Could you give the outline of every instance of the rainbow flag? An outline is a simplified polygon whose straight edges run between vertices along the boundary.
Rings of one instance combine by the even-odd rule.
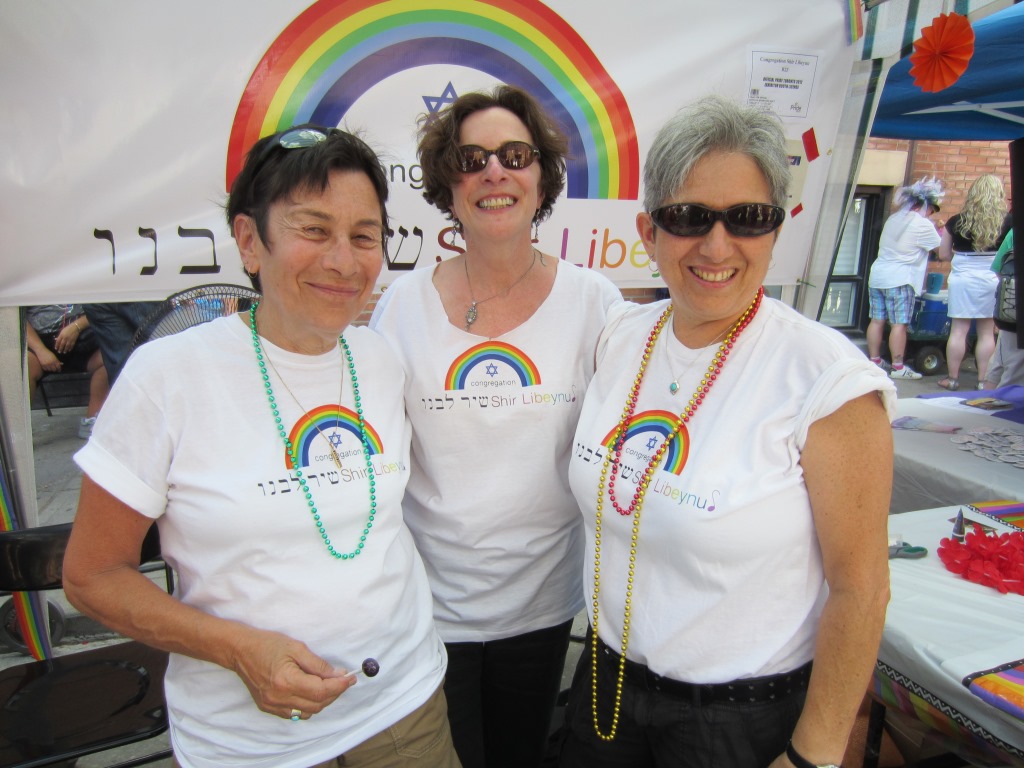
[[[47,619],[48,609],[47,600],[38,592],[16,592],[12,594],[20,633],[30,653],[37,661],[53,657],[53,650],[50,640]],[[9,531],[18,529],[18,522],[15,513],[13,496],[10,491],[6,466],[2,452],[0,452],[0,530]]]
[[[1024,719],[1024,660],[1018,660],[993,669],[974,673],[963,679],[963,684],[974,694],[988,703],[1018,718]]]
[[[853,44],[864,35],[864,10],[862,0],[848,0],[847,7],[847,11],[849,38],[849,44]]]
[[[1024,502],[1013,500],[995,500],[983,502],[975,502],[967,505],[973,510],[981,514],[1014,527],[1020,530],[1024,530]]]

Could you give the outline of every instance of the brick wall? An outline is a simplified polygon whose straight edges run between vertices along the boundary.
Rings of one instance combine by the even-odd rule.
[[[958,212],[962,206],[970,185],[981,175],[992,174],[1002,179],[1009,203],[1010,195],[1010,172],[1008,142],[1000,141],[920,141],[868,138],[868,149],[904,151],[908,153],[908,165],[906,181],[911,183],[925,176],[934,176],[942,180],[946,190],[940,214],[933,219],[940,227],[948,217]],[[928,272],[938,272],[948,276],[951,266],[949,262],[933,261],[929,263]]]
[[[1008,141],[992,141],[961,142],[953,141],[917,141],[871,138],[868,142],[868,149],[905,151],[909,153],[908,182],[913,182],[925,176],[937,176],[947,188],[939,221],[960,210],[970,186],[977,177],[986,174],[994,174],[1003,180],[1008,199],[1010,195]]]

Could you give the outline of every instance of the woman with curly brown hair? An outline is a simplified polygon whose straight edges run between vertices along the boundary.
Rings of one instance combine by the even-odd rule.
[[[547,218],[564,185],[566,138],[534,98],[518,88],[499,86],[492,91],[465,93],[420,129],[419,158],[424,174],[424,198],[443,212],[466,242],[464,252],[429,269],[417,269],[395,281],[379,301],[370,325],[393,344],[406,371],[406,405],[413,428],[410,482],[402,508],[425,563],[434,598],[434,618],[450,657],[444,688],[455,747],[465,768],[527,768],[540,764],[559,687],[573,617],[582,609],[582,520],[568,485],[567,470],[583,394],[593,374],[597,341],[610,305],[621,298],[612,283],[595,272],[567,264],[535,247],[534,226]]]
[[[941,240],[938,253],[940,261],[952,261],[948,294],[948,311],[952,324],[946,351],[948,375],[937,383],[939,387],[952,391],[958,391],[960,367],[966,351],[966,338],[973,318],[976,323],[977,342],[975,352],[979,381],[984,381],[995,344],[994,308],[997,279],[991,268],[997,249],[1011,226],[1011,219],[1007,211],[1005,192],[1001,180],[994,175],[982,175],[970,186],[963,209],[947,221]]]

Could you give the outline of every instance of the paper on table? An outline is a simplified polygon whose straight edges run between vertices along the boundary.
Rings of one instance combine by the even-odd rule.
[[[917,395],[931,404],[955,410],[969,411],[978,414],[990,416],[996,419],[1009,421],[1018,424],[1024,424],[1024,385],[1008,385],[997,389],[968,392],[960,392],[953,396],[946,395],[942,393]],[[970,399],[976,397],[990,397],[1011,402],[1015,407],[1003,410],[986,411],[961,404],[963,399]]]
[[[963,428],[956,426],[943,424],[912,416],[899,417],[892,421],[891,426],[895,429],[936,432],[941,433],[954,433],[958,432]]]
[[[953,396],[918,396],[926,400],[929,404],[951,410],[975,414],[975,415],[992,416],[996,411],[988,411],[979,408],[966,405],[964,403],[965,398],[960,394]],[[984,390],[977,394],[985,394]]]

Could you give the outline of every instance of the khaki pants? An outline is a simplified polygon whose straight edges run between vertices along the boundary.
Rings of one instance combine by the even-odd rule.
[[[341,755],[310,768],[462,768],[453,747],[447,714],[447,706],[442,686],[426,702],[401,720]],[[181,768],[175,759],[174,768]]]

